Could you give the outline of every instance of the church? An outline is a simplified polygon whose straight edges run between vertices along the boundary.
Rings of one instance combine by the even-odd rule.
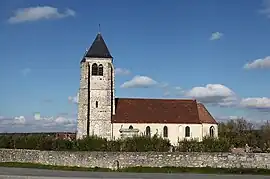
[[[218,124],[203,104],[199,103],[195,100],[191,99],[160,99],[138,98],[115,98],[115,74],[113,62],[113,58],[109,51],[101,33],[98,33],[92,45],[83,56],[80,66],[80,86],[78,100],[78,116],[76,138],[81,139],[86,136],[94,135],[112,140],[129,137],[136,135],[154,136],[156,134],[161,137],[169,139],[171,144],[175,145],[180,141],[184,139],[196,139],[200,141],[206,136],[218,137]]]

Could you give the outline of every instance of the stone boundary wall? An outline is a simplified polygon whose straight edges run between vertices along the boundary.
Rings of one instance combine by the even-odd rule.
[[[68,166],[89,167],[98,167],[116,169],[118,166],[121,167],[145,166],[152,167],[163,167],[167,166],[184,167],[203,167],[226,168],[265,168],[270,169],[270,154],[266,153],[246,153],[242,154],[224,153],[192,153],[170,152],[79,152],[57,151],[42,151],[36,150],[14,149],[0,149],[0,162],[15,162],[36,163],[50,165]]]

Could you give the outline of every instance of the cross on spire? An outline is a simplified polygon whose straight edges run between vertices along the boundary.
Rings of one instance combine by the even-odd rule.
[[[99,27],[98,34],[101,34],[101,27],[99,23]]]

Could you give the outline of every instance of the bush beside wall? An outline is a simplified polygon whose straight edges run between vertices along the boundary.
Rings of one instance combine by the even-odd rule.
[[[73,140],[57,139],[53,136],[48,136],[40,134],[41,135],[36,135],[22,136],[16,135],[12,136],[4,135],[0,136],[0,148],[13,149],[30,149],[35,150],[58,151],[107,151],[116,152],[120,151],[125,152],[145,152],[149,151],[164,152],[174,151],[183,152],[229,152],[232,145],[227,139],[223,138],[216,139],[214,138],[205,137],[201,143],[195,140],[184,140],[179,142],[178,146],[171,147],[169,140],[165,139],[155,136],[151,138],[150,137],[142,136],[111,141],[107,141],[106,139],[97,137],[88,137],[84,139],[80,140]]]
[[[65,151],[115,151],[138,152],[153,151],[164,152],[169,151],[171,145],[170,144],[169,140],[160,138],[156,136],[152,137],[153,138],[147,137],[136,137],[113,141],[108,141],[105,139],[97,137],[88,137],[84,139],[80,140],[71,140],[57,139],[52,136],[39,135],[19,136],[12,136],[2,135],[0,138],[0,148],[13,149],[23,149],[42,150]]]

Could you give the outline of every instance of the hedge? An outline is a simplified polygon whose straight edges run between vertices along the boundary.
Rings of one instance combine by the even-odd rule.
[[[169,140],[160,137],[154,136],[153,137],[139,136],[111,141],[106,140],[105,138],[95,137],[96,136],[89,137],[79,140],[69,140],[57,139],[53,136],[48,136],[40,134],[41,135],[29,135],[24,136],[12,135],[14,136],[4,135],[0,136],[0,148],[15,149],[24,149],[43,150],[66,151],[110,151],[115,152],[119,151],[128,152],[145,152],[149,151],[166,152],[170,151],[171,147]],[[184,140],[179,142],[178,146],[176,146],[175,150],[181,152],[227,152],[230,150],[231,144],[224,138],[217,139],[213,138],[204,138],[202,142],[199,142],[195,140]]]
[[[87,137],[83,139],[79,140],[69,140],[57,139],[53,136],[38,135],[20,136],[12,136],[4,135],[0,137],[0,148],[17,149],[25,149],[44,150],[67,151],[114,151],[135,152],[156,151],[160,152],[164,152],[169,151],[171,145],[169,140],[165,139],[155,136],[151,138],[149,137],[141,136],[130,138],[123,139],[112,141],[107,141],[106,139],[97,137]]]
[[[186,140],[180,141],[176,149],[177,151],[184,152],[229,152],[231,147],[231,145],[227,139],[223,138],[218,139],[209,137],[205,137],[202,141],[203,142],[199,142],[195,140]]]

